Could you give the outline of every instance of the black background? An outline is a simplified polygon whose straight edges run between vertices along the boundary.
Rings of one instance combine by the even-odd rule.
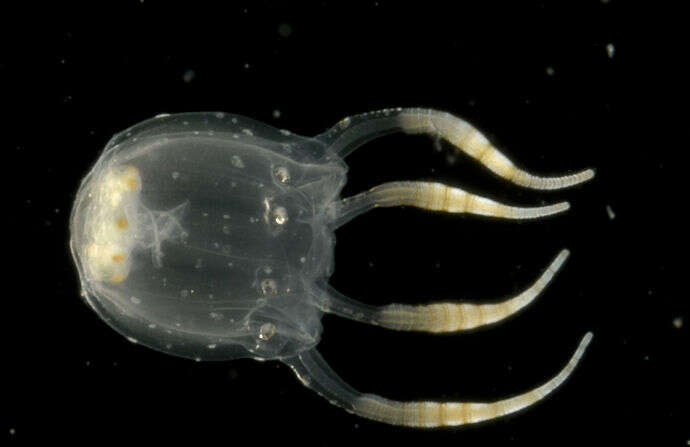
[[[27,11],[4,10],[0,65],[7,214],[4,325],[7,331],[4,357],[2,436],[14,442],[55,441],[195,442],[199,445],[343,445],[384,443],[394,445],[518,445],[650,441],[657,445],[684,445],[690,437],[687,407],[687,293],[672,288],[669,253],[683,249],[666,222],[675,212],[668,157],[682,145],[650,144],[669,130],[650,124],[667,109],[642,106],[672,91],[673,71],[665,57],[674,40],[656,32],[677,12],[641,9],[623,1],[551,2],[445,2],[232,2],[178,7],[146,0],[93,6],[32,4]],[[438,180],[517,205],[534,205],[570,200],[569,213],[540,221],[519,223],[401,208],[371,211],[337,231],[336,270],[330,283],[348,296],[373,304],[460,299],[490,301],[518,292],[532,282],[563,246],[571,249],[571,257],[551,287],[524,312],[502,324],[468,333],[442,336],[392,332],[325,315],[320,351],[334,369],[355,388],[397,399],[494,400],[530,389],[551,377],[566,363],[584,332],[592,330],[595,338],[575,374],[552,396],[528,410],[492,422],[457,429],[419,430],[388,426],[349,415],[302,386],[284,364],[246,360],[205,364],[172,357],[130,343],[106,326],[80,299],[78,282],[68,250],[68,219],[76,188],[112,134],[159,113],[216,110],[245,115],[303,135],[316,135],[348,115],[399,105],[429,107],[457,114],[477,126],[519,165],[538,174],[561,174],[592,167],[598,172],[593,182],[561,192],[536,192],[509,185],[443,144],[438,151],[430,138],[403,135],[383,138],[356,151],[346,160],[351,167],[345,197],[387,180]]]

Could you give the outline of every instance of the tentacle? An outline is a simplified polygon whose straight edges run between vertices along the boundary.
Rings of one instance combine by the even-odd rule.
[[[402,127],[406,133],[427,133],[439,136],[447,141],[479,162],[500,177],[521,186],[534,189],[551,190],[569,187],[591,179],[594,175],[594,170],[588,169],[572,175],[553,177],[540,177],[529,173],[517,167],[508,158],[489,142],[483,134],[467,122],[450,114],[436,111],[420,111],[416,113],[401,114]]]
[[[397,330],[439,332],[450,332],[469,329],[494,323],[509,317],[533,301],[547,285],[567,258],[569,254],[568,250],[562,250],[536,282],[525,291],[510,299],[496,304],[440,303],[414,306],[410,305],[392,304],[381,309],[378,316],[378,322],[381,326]]]
[[[347,318],[395,330],[408,331],[420,331],[438,333],[466,330],[498,322],[516,313],[529,304],[543,291],[566,260],[569,254],[569,250],[563,249],[537,280],[527,289],[516,296],[502,302],[493,304],[479,304],[446,302],[421,305],[392,304],[380,307],[364,304],[346,297],[330,286],[326,286],[327,292],[322,310]]]
[[[531,174],[519,168],[493,145],[488,140],[481,132],[465,121],[448,113],[428,109],[406,108],[397,108],[362,114],[344,119],[327,132],[317,137],[326,143],[337,154],[344,157],[361,145],[377,137],[400,131],[412,134],[424,133],[442,138],[452,144],[459,150],[474,158],[497,175],[513,183],[527,188],[547,190],[566,188],[591,179],[594,175],[594,170],[588,169],[572,175],[549,177],[542,177]]]
[[[593,335],[589,331],[582,339],[578,348],[566,366],[554,377],[544,384],[528,392],[506,399],[488,403],[438,402],[431,401],[423,402],[402,402],[390,400],[377,395],[361,393],[345,383],[326,363],[316,350],[305,351],[296,357],[282,360],[291,367],[302,382],[333,403],[359,416],[389,424],[416,427],[427,427],[454,426],[475,423],[496,418],[516,412],[532,405],[552,392],[567,379],[577,365]]]
[[[403,181],[384,183],[367,191],[334,203],[331,209],[332,226],[339,227],[353,218],[375,207],[412,206],[428,210],[441,211],[452,213],[465,213],[511,219],[533,219],[543,217],[565,211],[570,208],[568,202],[562,202],[551,205],[539,207],[517,207],[505,205],[487,198],[469,193],[459,188],[451,187],[440,183]]]

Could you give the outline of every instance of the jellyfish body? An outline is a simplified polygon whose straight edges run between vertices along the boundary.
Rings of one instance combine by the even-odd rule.
[[[398,402],[356,391],[340,380],[316,351],[322,330],[321,316],[325,312],[397,330],[451,332],[497,322],[529,304],[548,283],[569,254],[564,249],[532,286],[517,296],[498,304],[436,303],[417,306],[394,304],[377,308],[346,298],[327,284],[334,267],[334,229],[372,207],[406,205],[432,210],[519,219],[538,218],[568,209],[567,203],[531,208],[510,207],[442,184],[423,182],[390,182],[349,198],[339,199],[348,172],[343,157],[363,143],[390,132],[427,133],[445,139],[498,175],[524,187],[557,190],[592,178],[592,170],[564,177],[541,178],[518,169],[469,124],[447,113],[418,109],[392,109],[346,118],[322,135],[307,139],[240,116],[221,113],[198,113],[158,116],[114,136],[80,186],[71,216],[71,247],[85,299],[103,320],[130,340],[173,355],[202,360],[229,360],[243,357],[280,360],[291,366],[302,382],[335,403],[358,415],[392,424],[428,427],[477,422],[517,411],[539,400],[564,381],[581,356],[592,335],[587,333],[573,357],[561,373],[538,389],[495,403]]]

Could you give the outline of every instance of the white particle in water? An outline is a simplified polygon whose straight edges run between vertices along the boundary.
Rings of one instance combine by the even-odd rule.
[[[195,78],[195,74],[194,70],[189,69],[185,71],[183,75],[183,80],[185,83],[189,83]]]
[[[613,44],[611,43],[610,43],[606,45],[606,51],[609,58],[613,58],[613,57],[615,53],[615,48]]]
[[[289,37],[292,33],[292,27],[290,24],[286,23],[281,23],[278,27],[277,31],[280,36],[285,38]]]
[[[606,207],[606,211],[609,218],[611,220],[615,219],[616,216],[610,205],[607,205]]]

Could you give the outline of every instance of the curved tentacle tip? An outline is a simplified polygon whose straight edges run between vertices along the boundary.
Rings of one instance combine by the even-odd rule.
[[[509,215],[501,217],[507,217],[515,219],[534,219],[541,218],[565,212],[570,209],[570,204],[566,201],[548,205],[530,208],[510,207],[506,207],[509,211]]]
[[[549,269],[553,271],[557,271],[563,265],[570,255],[570,251],[566,248],[565,248],[561,250],[553,261]]]
[[[596,173],[594,169],[592,168],[586,170],[581,173],[581,182],[585,182],[590,180],[594,177]]]
[[[593,332],[590,331],[585,334],[580,343],[580,345],[579,349],[583,350],[588,346],[591,341],[593,337]]]
[[[557,214],[568,211],[569,210],[571,206],[569,202],[565,201],[564,202],[560,202],[555,204],[544,207],[544,208],[546,212],[544,215],[545,216],[556,214]]]
[[[588,181],[594,177],[595,173],[594,169],[588,169],[573,174],[557,177],[542,177],[534,176],[525,171],[518,170],[512,179],[513,182],[524,187],[540,190],[559,190],[572,187]]]
[[[595,175],[595,170],[590,168],[577,173],[562,177],[562,183],[557,186],[555,185],[546,189],[559,189],[572,187],[586,182],[592,179]]]
[[[580,172],[562,177],[561,179],[562,181],[560,185],[555,184],[548,187],[545,189],[559,189],[572,187],[586,182],[592,179],[595,175],[594,169],[590,168]]]

